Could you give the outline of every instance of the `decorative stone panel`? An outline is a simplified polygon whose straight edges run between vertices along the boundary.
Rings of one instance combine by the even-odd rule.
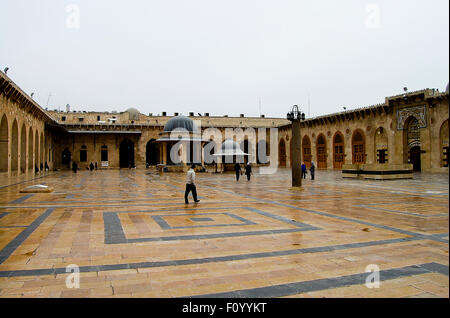
[[[400,109],[397,112],[397,130],[404,130],[406,120],[411,116],[415,117],[417,119],[419,126],[419,128],[425,128],[427,127],[426,120],[426,107],[427,106],[423,105],[421,106],[417,106],[408,108]]]

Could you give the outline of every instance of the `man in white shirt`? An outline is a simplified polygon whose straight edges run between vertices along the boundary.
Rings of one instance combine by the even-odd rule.
[[[197,199],[197,193],[195,183],[195,170],[194,172],[195,165],[192,165],[190,169],[187,173],[187,177],[185,195],[185,203],[189,205],[188,196],[191,191],[194,199],[194,202],[198,203],[200,200]]]

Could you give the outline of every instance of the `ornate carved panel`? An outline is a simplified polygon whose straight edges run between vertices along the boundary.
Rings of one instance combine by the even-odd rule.
[[[427,106],[423,105],[421,106],[417,106],[408,108],[400,109],[397,112],[397,130],[403,130],[407,129],[405,125],[406,120],[411,116],[415,117],[417,119],[419,128],[425,128],[427,127],[426,120],[426,107]]]

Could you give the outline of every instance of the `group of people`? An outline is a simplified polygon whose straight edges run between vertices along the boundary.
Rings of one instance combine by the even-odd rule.
[[[185,204],[189,204],[189,200],[188,197],[191,192],[195,203],[201,202],[198,199],[197,195],[197,191],[195,183],[195,164],[193,164],[190,168],[187,173],[186,185],[185,194]],[[245,173],[247,177],[247,180],[250,181],[252,172],[252,168],[250,162],[248,162],[245,167]],[[236,175],[236,180],[239,181],[241,173],[242,173],[241,165],[238,163],[236,163],[234,168]]]
[[[250,162],[248,162],[245,167],[245,173],[247,177],[247,180],[250,181],[252,172],[252,168]],[[241,165],[238,163],[236,163],[234,168],[236,175],[236,181],[239,181],[240,177],[240,176],[242,173]]]
[[[307,172],[307,168],[305,163],[303,161],[301,165],[302,178],[305,179],[306,179]],[[310,170],[311,176],[311,180],[314,180],[315,174],[315,166],[313,160],[311,163]]]
[[[40,171],[44,171],[45,169],[45,172],[48,172],[49,170],[50,169],[48,164],[46,160],[45,165],[45,167],[41,162],[40,166],[40,170],[39,168],[36,164],[35,167],[35,172],[36,174],[40,172]]]
[[[87,168],[88,170],[93,171],[94,169],[96,170],[98,169],[98,165],[96,161],[95,163],[95,165],[92,161]],[[76,174],[79,169],[78,165],[75,161],[73,162],[72,163],[72,171]]]
[[[195,202],[196,203],[200,202],[197,197],[197,192],[195,182],[195,164],[193,164],[187,173],[187,177],[185,195],[185,204],[189,204],[188,196],[191,191]],[[240,181],[239,180],[242,173],[241,165],[237,162],[234,167],[236,175],[236,181]],[[252,168],[250,162],[248,162],[245,167],[245,172],[248,181],[250,181],[252,172]],[[306,163],[302,162],[301,166],[302,178],[306,179],[307,171]],[[311,180],[314,180],[315,174],[315,165],[313,160],[309,169],[311,174]]]

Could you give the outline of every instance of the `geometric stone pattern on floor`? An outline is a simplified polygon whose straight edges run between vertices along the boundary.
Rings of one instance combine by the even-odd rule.
[[[412,180],[378,181],[342,179],[339,172],[318,170],[316,180],[304,179],[302,189],[290,189],[290,170],[280,168],[275,175],[255,175],[249,183],[245,178],[236,183],[233,174],[197,174],[197,186],[201,202],[184,206],[184,174],[157,174],[149,170],[57,172],[31,180],[3,179],[0,189],[0,297],[332,297],[449,297],[448,276],[448,176],[440,174],[416,174]],[[366,266],[375,263],[380,269],[381,288],[370,289],[365,286]],[[80,267],[80,289],[67,289],[65,281],[67,276],[66,267],[72,263]],[[32,184],[45,184],[56,189],[51,193],[19,194],[20,189]]]

